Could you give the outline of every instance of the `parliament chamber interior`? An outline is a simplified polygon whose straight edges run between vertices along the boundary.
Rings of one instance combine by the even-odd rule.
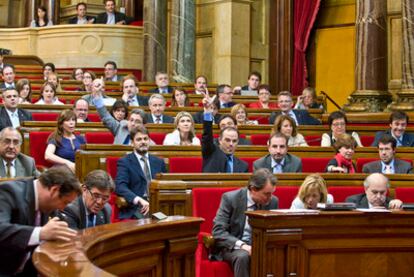
[[[414,142],[414,1],[410,0],[115,0],[1,0],[0,5],[0,63],[1,74],[0,123],[0,248],[0,276],[195,276],[199,277],[246,276],[414,276],[414,180],[413,176]]]

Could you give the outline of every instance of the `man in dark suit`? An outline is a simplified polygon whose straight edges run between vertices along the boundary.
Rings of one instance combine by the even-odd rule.
[[[16,128],[20,126],[22,121],[32,121],[32,114],[22,109],[18,109],[18,103],[19,97],[18,92],[14,89],[8,89],[2,93],[3,101],[3,107],[0,108],[0,130],[6,127],[12,127]]]
[[[393,200],[387,196],[387,192],[389,187],[389,182],[388,178],[384,175],[380,173],[373,173],[367,177],[364,181],[364,185],[365,193],[350,196],[344,201],[357,204],[357,208],[367,208],[365,209],[378,208],[401,209],[402,205],[402,201],[397,199]]]
[[[390,125],[390,129],[384,131],[380,131],[376,133],[374,141],[371,146],[378,146],[379,139],[385,134],[393,136],[397,142],[397,147],[414,147],[414,134],[406,133],[405,131],[409,121],[409,117],[405,112],[401,111],[395,111],[391,113],[389,121]]]
[[[113,180],[104,170],[94,170],[89,172],[85,178],[82,188],[82,194],[66,207],[63,211],[59,213],[61,219],[68,223],[68,226],[73,229],[78,230],[110,223],[111,215],[111,207],[108,203],[112,192],[114,191],[115,187]]]
[[[164,114],[165,107],[166,103],[165,98],[160,94],[152,94],[148,101],[148,105],[151,113],[150,114],[146,113],[146,122],[149,123],[154,123],[158,124],[167,123],[174,123],[174,118]]]
[[[104,65],[104,73],[105,81],[117,82],[120,81],[120,77],[117,74],[117,66],[116,62],[112,61],[107,61]]]
[[[115,0],[106,0],[104,1],[105,7],[105,12],[98,15],[95,22],[97,24],[117,24],[126,25],[130,23],[131,19],[127,17],[124,13],[122,13],[115,11]]]
[[[66,205],[74,200],[80,192],[80,184],[76,177],[67,166],[57,166],[49,169],[41,174],[38,180],[28,179],[24,179],[12,181],[7,181],[0,184],[0,276],[38,276],[31,260],[31,253],[34,249],[41,241],[56,240],[70,241],[78,234],[73,230],[69,229],[66,222],[60,221],[57,216],[48,221],[48,215],[58,209],[63,209]]]
[[[397,141],[390,135],[385,134],[379,139],[378,146],[380,161],[375,161],[365,164],[362,169],[363,173],[372,173],[395,174],[393,173],[402,174],[409,174],[413,173],[411,163],[395,158],[396,148]]]
[[[166,171],[164,160],[155,156],[148,154],[150,140],[147,128],[140,126],[131,130],[130,134],[133,153],[127,155],[119,160],[117,165],[116,188],[117,195],[123,197],[128,204],[128,206],[120,210],[119,219],[138,218],[148,216],[149,208],[149,185],[151,181],[157,173],[165,173]]]
[[[292,96],[290,92],[286,91],[283,91],[278,94],[278,104],[280,111],[272,112],[269,119],[269,124],[273,125],[276,119],[279,115],[284,114],[290,116],[295,121],[297,125],[321,125],[320,121],[314,118],[309,114],[307,110],[292,110],[293,105]]]
[[[0,86],[0,90],[5,91],[3,90],[10,89],[14,89],[15,87],[15,69],[13,65],[9,64],[5,64],[2,69],[2,76],[3,82]]]
[[[219,126],[220,130],[221,130],[227,127],[232,127],[236,129],[238,129],[237,127],[237,123],[236,119],[232,116],[228,114],[221,116],[217,123]],[[251,141],[247,139],[240,137],[239,138],[238,145],[251,145]],[[218,144],[218,140],[216,139],[214,139],[215,144]]]
[[[93,24],[95,20],[95,17],[90,16],[86,15],[87,11],[87,7],[86,3],[82,2],[79,2],[76,6],[77,16],[73,17],[74,18],[69,19],[68,23],[71,24]]]
[[[229,173],[248,172],[248,164],[234,156],[235,151],[237,147],[239,138],[239,133],[237,129],[233,127],[227,127],[221,130],[217,145],[214,144],[212,125],[213,116],[212,113],[213,109],[212,104],[214,98],[209,98],[208,93],[203,100],[204,108],[203,135],[202,136],[202,150],[203,164],[202,171],[214,173],[225,172]]]
[[[253,162],[254,171],[255,171],[261,168],[265,168],[269,169],[273,173],[298,172],[302,172],[302,162],[300,158],[294,155],[288,153],[288,140],[286,136],[281,133],[274,133],[270,138],[268,142],[268,148],[269,154]]]
[[[248,182],[247,188],[231,191],[223,194],[220,205],[214,220],[213,231],[213,236],[215,240],[215,245],[220,254],[218,258],[221,258],[229,263],[233,268],[234,276],[241,277],[249,276],[250,272],[251,238],[251,229],[244,211],[278,209],[278,201],[277,197],[273,195],[277,181],[276,177],[268,169],[260,169],[253,174]]]
[[[233,90],[230,85],[225,84],[222,84],[217,87],[216,92],[217,97],[219,104],[219,108],[229,108],[233,107],[236,103],[232,101],[233,91]]]
[[[123,78],[121,82],[121,86],[123,93],[122,98],[128,105],[129,106],[148,106],[148,97],[140,95],[139,94],[139,88],[137,85],[138,81],[136,80],[135,76],[131,75],[127,75],[127,76]]]
[[[11,127],[7,127],[0,131],[0,177],[8,178],[23,177],[38,177],[40,174],[36,168],[34,159],[24,154],[20,153],[21,149],[22,139],[21,135],[15,128]]]
[[[163,94],[172,93],[173,91],[173,87],[169,86],[169,77],[167,73],[165,72],[157,72],[155,76],[155,82],[157,86],[157,88],[152,89],[148,92],[151,93],[156,93]]]

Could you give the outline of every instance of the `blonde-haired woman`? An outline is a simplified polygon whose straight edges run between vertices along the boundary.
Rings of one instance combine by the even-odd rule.
[[[237,125],[257,125],[258,123],[258,121],[248,120],[248,115],[246,110],[246,106],[243,104],[236,104],[231,108],[230,115],[237,120]]]
[[[318,174],[311,174],[306,177],[299,190],[297,197],[293,201],[291,205],[290,209],[316,209],[318,203],[334,203],[333,195],[328,194],[325,180]]]
[[[288,139],[288,146],[290,147],[294,147],[309,146],[303,136],[303,135],[297,132],[297,126],[295,122],[290,116],[286,115],[279,115],[276,120],[271,134],[273,134],[279,132],[285,135]]]
[[[167,134],[163,142],[163,145],[180,145],[184,146],[189,145],[200,145],[200,140],[196,137],[194,129],[194,121],[190,113],[186,112],[179,112],[176,116],[174,121],[175,129],[172,133]]]

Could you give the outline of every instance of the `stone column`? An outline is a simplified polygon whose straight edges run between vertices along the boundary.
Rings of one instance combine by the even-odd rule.
[[[54,25],[58,25],[60,22],[60,16],[59,18],[60,10],[60,1],[58,0],[42,0],[42,5],[46,7],[48,12],[48,16],[51,21],[52,19],[52,21]]]
[[[30,26],[30,25],[32,21],[35,17],[35,13],[37,12],[37,7],[39,3],[39,1],[37,0],[26,0],[25,3],[25,27]]]
[[[143,79],[146,81],[154,81],[156,72],[159,71],[167,71],[167,47],[166,43],[167,21],[167,1],[163,0],[144,0],[144,66]]]
[[[379,112],[384,110],[391,99],[391,95],[388,91],[387,80],[387,0],[357,0],[356,37],[356,68],[355,72],[356,86],[356,91],[352,93],[349,99],[349,103],[344,106],[345,111],[358,112]]]
[[[172,77],[175,82],[179,82],[192,83],[195,76],[195,4],[193,0],[173,0],[172,3],[171,15],[170,50],[171,55],[170,58],[170,70]]]

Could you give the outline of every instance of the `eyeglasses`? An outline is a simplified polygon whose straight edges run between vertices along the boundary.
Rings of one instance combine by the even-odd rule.
[[[97,193],[93,193],[90,189],[87,189],[91,196],[94,200],[95,201],[101,200],[105,203],[109,201],[110,197],[108,196]]]
[[[7,139],[4,139],[0,142],[5,145],[10,145],[19,146],[21,145],[21,141],[17,139],[11,139],[5,138]]]
[[[346,125],[347,124],[343,122],[341,123],[333,123],[332,126],[337,127],[342,127]]]

